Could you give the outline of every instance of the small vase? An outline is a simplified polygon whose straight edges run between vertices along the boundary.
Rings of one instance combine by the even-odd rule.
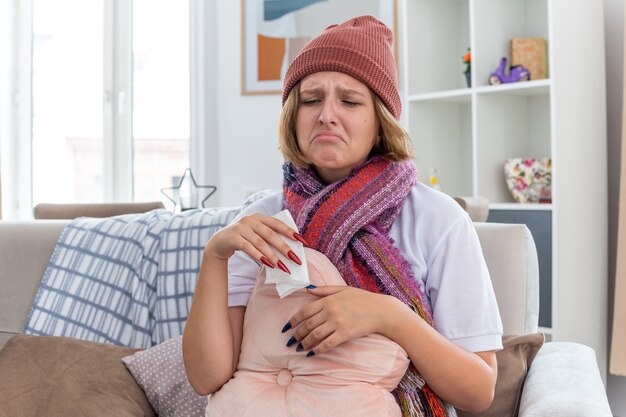
[[[468,72],[464,72],[466,80],[466,83],[468,88],[471,87],[471,71],[466,71]]]

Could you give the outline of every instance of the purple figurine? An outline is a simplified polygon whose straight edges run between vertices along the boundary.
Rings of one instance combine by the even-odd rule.
[[[489,84],[493,85],[516,82],[521,81],[526,81],[530,80],[530,71],[522,65],[516,65],[510,67],[508,76],[506,73],[507,63],[508,61],[506,57],[502,57],[500,63],[498,67],[495,71],[490,74],[489,80]]]

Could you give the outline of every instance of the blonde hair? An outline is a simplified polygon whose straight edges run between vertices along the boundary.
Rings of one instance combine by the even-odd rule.
[[[370,90],[374,104],[375,112],[380,124],[379,138],[370,154],[382,156],[393,161],[399,161],[414,158],[412,151],[413,147],[408,134],[378,96]],[[279,122],[279,148],[285,160],[304,169],[309,166],[298,146],[296,131],[296,118],[299,105],[299,82],[291,90],[284,103]]]

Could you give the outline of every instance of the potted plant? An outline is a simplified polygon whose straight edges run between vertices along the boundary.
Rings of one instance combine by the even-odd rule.
[[[471,52],[469,47],[468,46],[467,50],[463,56],[463,63],[466,65],[464,73],[466,78],[467,87],[471,87]]]

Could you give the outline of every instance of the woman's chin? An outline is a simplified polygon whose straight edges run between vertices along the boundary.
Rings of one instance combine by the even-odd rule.
[[[343,165],[341,158],[335,153],[329,152],[319,155],[312,159],[312,165],[319,168],[328,169],[341,169]]]

